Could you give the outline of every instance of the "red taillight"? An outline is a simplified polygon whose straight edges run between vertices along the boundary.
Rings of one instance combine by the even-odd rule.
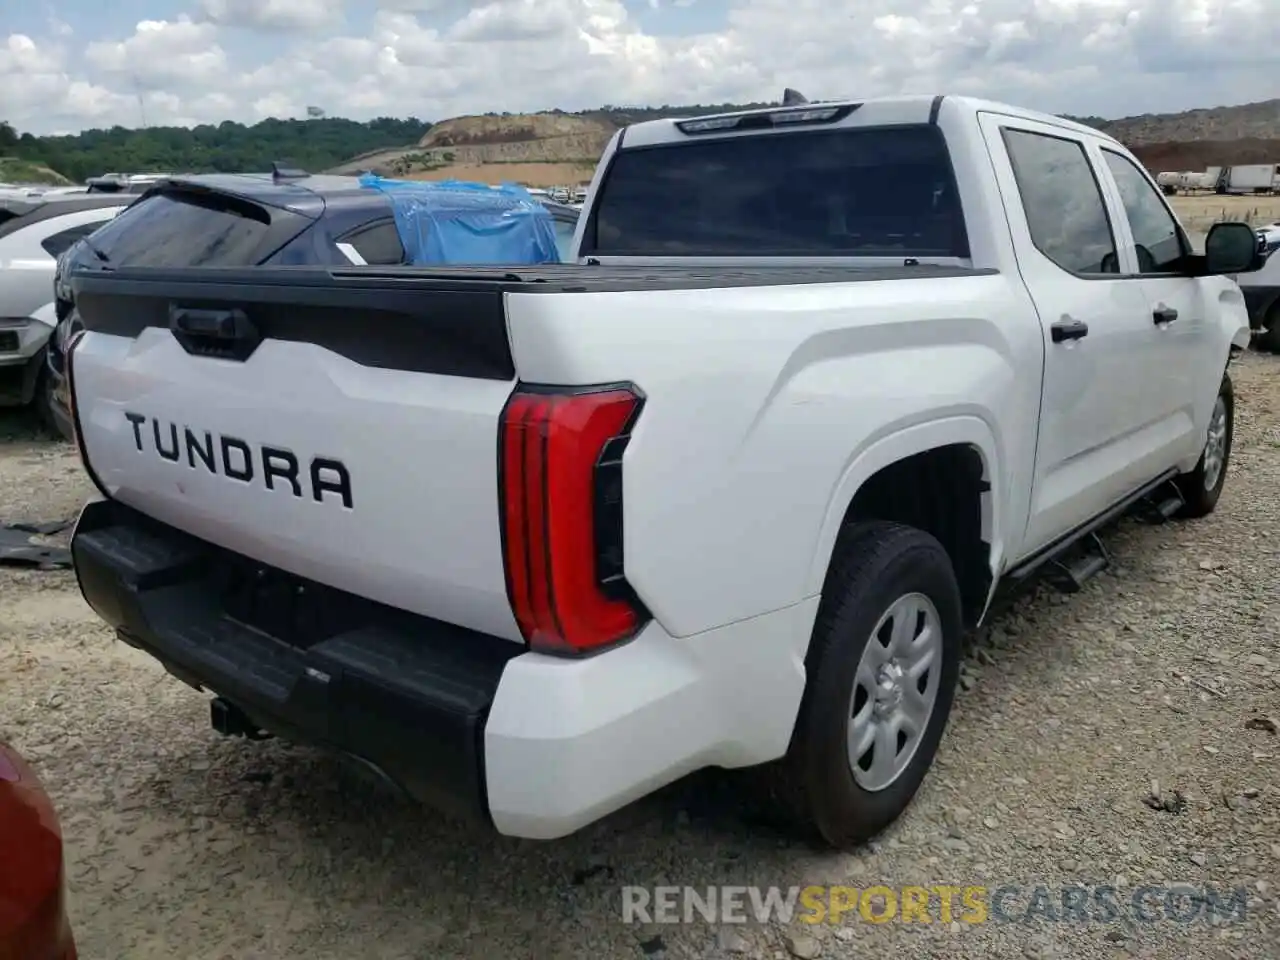
[[[589,391],[551,392],[524,389],[513,394],[503,414],[500,458],[503,493],[503,530],[508,590],[517,622],[530,647],[550,653],[585,653],[627,638],[639,628],[642,614],[622,578],[621,452],[642,401],[630,388],[600,388]]]

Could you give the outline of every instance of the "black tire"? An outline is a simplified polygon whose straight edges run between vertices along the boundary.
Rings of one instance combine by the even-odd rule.
[[[1256,339],[1256,344],[1259,349],[1274,353],[1280,353],[1280,301],[1271,306],[1263,322],[1265,330],[1260,332]]]
[[[771,772],[775,797],[786,804],[788,815],[810,834],[836,848],[847,849],[873,837],[898,818],[909,805],[931,766],[949,716],[957,683],[961,653],[962,622],[960,593],[949,557],[939,542],[927,533],[897,523],[869,522],[850,525],[841,535],[824,588],[823,598],[806,659],[807,683],[788,754]],[[942,638],[939,682],[932,712],[910,762],[894,782],[876,791],[865,790],[855,780],[847,746],[847,729],[853,712],[856,674],[861,657],[882,617],[900,597],[919,592],[931,601],[939,616]]]
[[[54,386],[53,379],[47,370],[41,370],[36,383],[33,399],[33,403],[37,417],[42,428],[47,432],[61,439],[62,435],[53,412],[53,394]]]
[[[1206,516],[1214,511],[1225,484],[1229,468],[1233,437],[1234,415],[1234,398],[1233,385],[1229,375],[1224,373],[1218,396],[1224,403],[1226,416],[1225,435],[1221,466],[1215,481],[1212,485],[1206,485],[1206,465],[1204,451],[1193,470],[1176,478],[1175,482],[1184,500],[1184,504],[1174,516],[1184,519],[1193,519]]]

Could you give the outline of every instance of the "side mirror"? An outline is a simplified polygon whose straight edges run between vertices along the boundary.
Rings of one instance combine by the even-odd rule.
[[[1212,225],[1205,242],[1204,275],[1226,275],[1252,272],[1261,268],[1264,260],[1259,251],[1259,239],[1255,229],[1242,222],[1224,222]]]

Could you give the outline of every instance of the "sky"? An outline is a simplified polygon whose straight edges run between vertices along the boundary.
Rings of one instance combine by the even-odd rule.
[[[89,127],[183,125],[304,116],[308,105],[345,117],[416,116],[426,121],[479,112],[772,100],[789,85],[816,99],[925,93],[973,94],[1058,113],[1111,117],[1255,101],[1280,96],[1280,18],[1269,0],[475,0],[0,0],[0,119],[36,134],[75,132]]]

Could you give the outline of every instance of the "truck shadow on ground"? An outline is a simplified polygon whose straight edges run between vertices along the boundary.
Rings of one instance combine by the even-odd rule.
[[[1087,654],[1073,643],[1039,646],[1026,618],[1059,617],[1063,598],[1040,587],[1018,599],[992,626],[1022,620],[1021,638],[1001,652],[998,664],[987,656],[980,685],[963,693],[936,767],[903,820],[869,846],[850,853],[824,852],[786,828],[757,789],[752,771],[709,770],[690,776],[565,839],[544,842],[507,839],[401,799],[347,763],[325,753],[276,741],[255,744],[222,738],[198,728],[167,751],[115,806],[145,806],[157,829],[191,835],[189,873],[218,878],[226,910],[234,912],[241,893],[245,936],[266,919],[250,891],[285,886],[290,896],[317,905],[358,897],[363,922],[399,931],[405,942],[438,950],[488,955],[511,935],[547,936],[554,929],[575,929],[588,917],[615,938],[612,948],[629,952],[696,933],[621,924],[622,886],[782,885],[843,881],[855,864],[910,833],[912,850],[957,856],[940,810],[951,790],[948,779],[963,769],[975,743],[991,739],[987,719],[1055,683],[1054,675]],[[1128,524],[1119,556],[1139,558],[1160,530]],[[207,723],[206,700],[193,693],[180,709],[194,724]],[[343,922],[327,910],[314,919],[323,929]],[[989,642],[986,634],[971,638],[969,660]],[[430,923],[415,910],[430,902]]]

